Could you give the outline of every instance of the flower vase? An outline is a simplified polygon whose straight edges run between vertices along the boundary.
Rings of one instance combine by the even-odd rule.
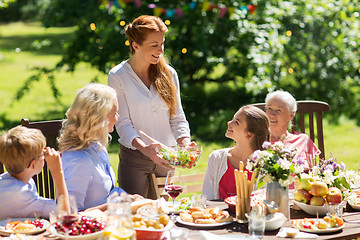
[[[287,219],[290,219],[290,212],[289,197],[289,193],[288,186],[286,187],[282,187],[279,182],[272,182],[267,184],[266,195],[266,200],[273,201],[279,206],[279,211],[283,213]]]

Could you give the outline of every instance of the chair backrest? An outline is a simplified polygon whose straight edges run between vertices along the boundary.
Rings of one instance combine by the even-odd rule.
[[[57,138],[61,129],[63,120],[42,121],[38,122],[31,122],[27,119],[21,119],[21,125],[29,128],[33,128],[41,130],[45,137],[46,137],[47,145],[53,148],[58,149],[57,144]],[[44,197],[49,198],[55,199],[56,194],[55,193],[55,188],[53,180],[50,172],[47,166],[46,161],[45,163],[42,172],[37,175],[33,177],[38,189],[39,195]]]
[[[330,110],[330,106],[326,102],[307,100],[303,101],[297,101],[297,111],[294,118],[292,120],[292,127],[291,132],[297,132],[306,133],[318,147],[321,150],[320,159],[325,159],[325,152],[323,130],[323,118],[322,113]],[[265,111],[265,103],[258,103],[256,104],[252,104],[258,107]],[[308,116],[308,128],[306,131],[306,116]],[[314,123],[314,113],[316,118],[316,126]],[[315,134],[315,125],[316,127],[316,137]]]
[[[202,187],[205,175],[203,172],[202,174],[184,175],[182,176],[183,188],[183,192],[181,193],[189,193],[202,191]],[[164,189],[166,180],[166,177],[158,177],[153,173],[150,180],[152,186],[154,187],[156,195],[156,199],[162,197],[163,197],[167,200],[169,197],[167,193],[166,193]]]

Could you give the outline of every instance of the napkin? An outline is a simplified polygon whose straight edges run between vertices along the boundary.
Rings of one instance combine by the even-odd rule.
[[[302,232],[300,231],[294,238],[301,239],[316,238],[319,236],[316,234],[314,234]],[[286,236],[287,229],[291,229],[290,228],[282,227],[279,231],[277,235],[275,236],[280,237],[281,237],[285,238]]]
[[[250,240],[259,240],[258,238],[247,235],[219,235],[213,234],[209,232],[203,230],[199,233],[207,240],[241,240],[245,239]]]

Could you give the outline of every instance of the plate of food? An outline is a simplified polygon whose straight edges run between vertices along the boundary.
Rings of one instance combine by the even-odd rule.
[[[344,220],[336,216],[332,216],[332,217],[325,216],[324,218],[308,218],[291,220],[291,222],[292,226],[300,230],[301,231],[312,233],[331,233],[339,231],[344,228]]]
[[[201,223],[187,222],[182,220],[180,216],[179,215],[176,219],[176,221],[184,225],[196,227],[203,228],[215,227],[227,225],[233,222],[233,220],[225,222],[211,223]],[[204,222],[207,222],[207,220],[204,220]]]
[[[12,234],[17,234],[15,233],[24,234],[35,234],[40,233],[46,230],[46,229],[50,224],[47,220],[43,219],[27,218],[11,218],[13,219],[8,219],[0,221],[0,234],[5,236],[9,236]]]
[[[356,210],[360,210],[360,191],[354,191],[347,197],[347,201],[352,208]]]
[[[206,209],[198,207],[191,207],[189,208],[191,209],[182,211],[176,219],[178,222],[184,225],[198,227],[216,227],[225,225],[229,224],[233,222],[233,219],[227,211],[221,210],[218,208],[206,208]]]

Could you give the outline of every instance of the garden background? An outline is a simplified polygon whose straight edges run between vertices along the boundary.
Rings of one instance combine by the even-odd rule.
[[[6,130],[19,124],[21,118],[27,118],[31,121],[61,119],[74,98],[76,91],[89,82],[107,83],[107,72],[115,65],[129,57],[129,50],[124,33],[124,26],[141,14],[159,15],[169,27],[165,45],[165,55],[180,77],[183,106],[192,132],[192,138],[205,147],[198,165],[192,169],[184,169],[184,174],[205,172],[208,155],[215,149],[229,146],[233,143],[224,136],[228,122],[240,106],[251,103],[262,102],[269,91],[284,89],[293,94],[297,100],[313,99],[327,102],[331,107],[330,112],[325,113],[324,133],[326,156],[331,152],[351,170],[359,167],[360,151],[358,147],[360,140],[358,124],[360,120],[359,81],[360,74],[359,49],[360,30],[359,21],[359,1],[302,0],[298,1],[230,1],[152,1],[130,0],[107,1],[55,0],[0,0],[0,130]],[[109,147],[110,159],[116,173],[119,147],[117,134],[113,133],[113,139]]]

